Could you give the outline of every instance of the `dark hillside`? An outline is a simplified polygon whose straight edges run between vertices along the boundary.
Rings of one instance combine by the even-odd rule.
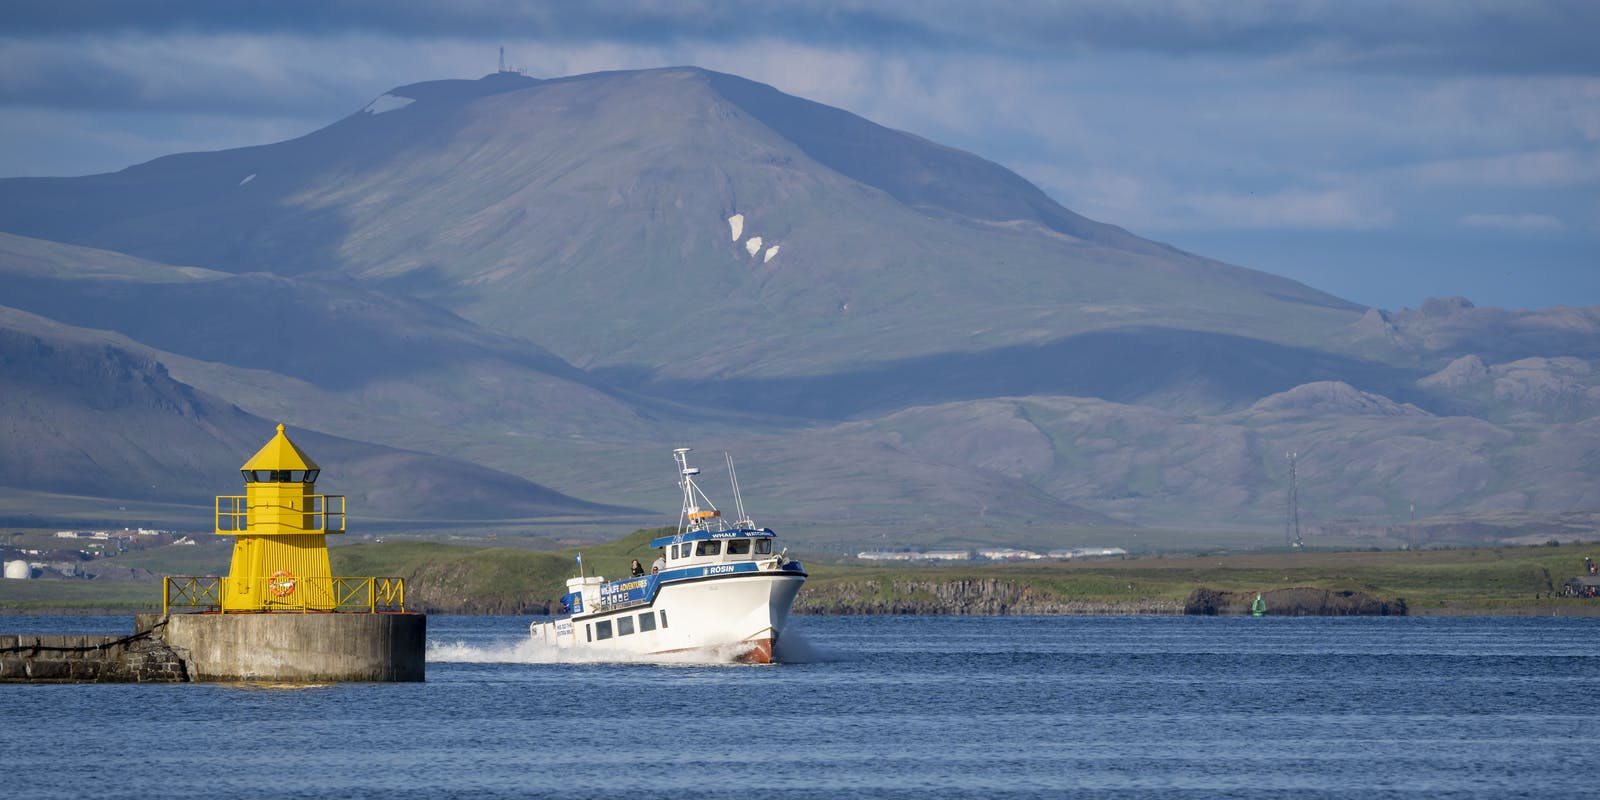
[[[119,336],[68,328],[0,306],[0,420],[4,420],[6,446],[0,449],[0,486],[23,490],[147,501],[178,501],[209,507],[212,495],[239,493],[238,467],[270,437],[274,424],[173,379],[162,364]],[[578,500],[516,477],[462,461],[371,445],[307,430],[295,430],[294,439],[326,465],[324,491],[350,496],[353,517],[404,519],[483,519],[634,513],[629,510]]]

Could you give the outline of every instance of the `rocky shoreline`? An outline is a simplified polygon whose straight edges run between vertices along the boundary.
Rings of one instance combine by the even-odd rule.
[[[797,598],[792,612],[805,615],[1174,615],[1249,615],[1255,594],[1198,588],[1183,602],[1156,598],[1121,601],[1089,601],[1067,598],[1027,585],[992,578],[939,581],[912,580],[900,581],[868,580],[810,586]],[[1359,592],[1292,587],[1261,592],[1270,616],[1403,616],[1409,612],[1404,598],[1384,599]]]
[[[1125,601],[1099,602],[1066,598],[1025,585],[993,578],[940,581],[889,581],[871,580],[808,586],[795,601],[792,613],[804,615],[1170,615],[1183,613],[1182,603],[1155,598]]]

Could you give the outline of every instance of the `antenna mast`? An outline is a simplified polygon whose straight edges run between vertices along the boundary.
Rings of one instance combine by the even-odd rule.
[[[507,72],[504,55],[504,46],[499,46],[499,55],[498,72],[502,73]]]

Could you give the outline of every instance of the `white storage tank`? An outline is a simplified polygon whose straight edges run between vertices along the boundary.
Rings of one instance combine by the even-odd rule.
[[[23,560],[12,560],[4,563],[4,578],[9,579],[30,579],[32,571],[28,562]]]

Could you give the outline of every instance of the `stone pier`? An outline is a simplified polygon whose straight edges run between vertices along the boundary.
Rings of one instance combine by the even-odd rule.
[[[0,682],[82,683],[137,682],[183,682],[188,680],[185,664],[180,654],[166,644],[159,632],[141,626],[134,635],[0,635]]]

